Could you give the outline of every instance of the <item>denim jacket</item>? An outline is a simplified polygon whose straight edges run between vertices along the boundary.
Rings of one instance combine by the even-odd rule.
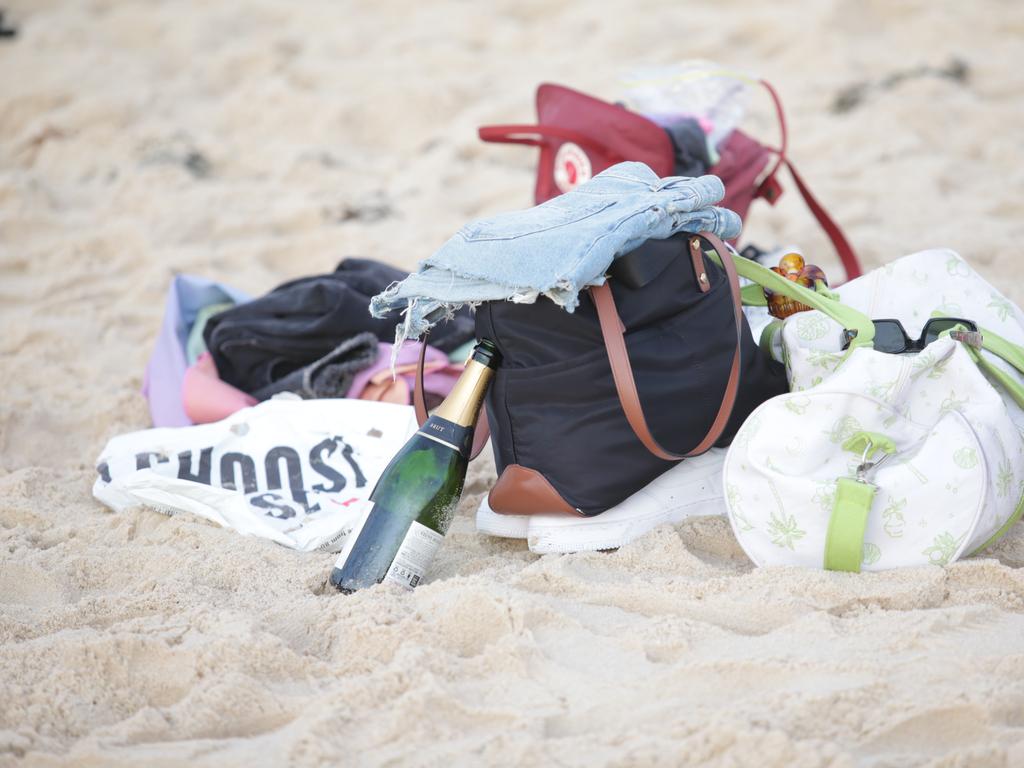
[[[664,239],[676,233],[710,231],[727,240],[740,234],[741,220],[733,211],[713,206],[724,197],[724,186],[717,176],[659,178],[647,165],[636,162],[623,162],[607,169],[586,183],[561,196],[530,209],[505,213],[467,224],[430,257],[419,264],[419,270],[371,299],[370,313],[379,318],[400,307],[406,317],[396,331],[396,345],[408,337],[417,338],[459,306],[491,300],[535,301],[542,293],[571,312],[578,306],[578,293],[588,286],[602,284],[613,258],[628,253],[649,239]]]

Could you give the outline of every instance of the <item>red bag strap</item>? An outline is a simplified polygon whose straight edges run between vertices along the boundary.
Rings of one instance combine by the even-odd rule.
[[[781,165],[786,161],[786,155],[788,147],[788,136],[787,125],[783,108],[780,97],[775,89],[767,80],[762,79],[758,81],[767,91],[773,103],[779,123],[780,137],[780,145],[778,149],[771,148],[777,155],[776,163],[772,169],[767,175],[762,185],[769,180],[774,178]]]
[[[479,138],[485,142],[522,144],[532,146],[542,146],[556,140],[573,142],[582,148],[601,153],[612,161],[612,164],[627,160],[603,143],[587,135],[575,130],[552,125],[537,124],[539,125],[499,125],[483,126],[478,129]]]
[[[426,334],[420,342],[421,346],[417,367],[413,397],[413,403],[418,424],[421,428],[425,424],[429,416],[424,399],[424,370],[427,345],[426,340]],[[480,454],[490,437],[489,422],[488,424],[486,409],[482,408],[475,428],[473,443],[471,450],[470,460],[474,459]]]
[[[860,262],[855,252],[840,228],[814,196],[797,170],[790,160],[786,159],[785,163],[796,184],[799,191],[809,209],[832,243],[843,265],[848,281],[858,277],[863,273]]]
[[[743,335],[741,294],[737,272],[728,249],[716,235],[705,232],[690,238],[689,247],[693,260],[703,259],[700,237],[708,240],[716,250],[725,270],[733,304],[736,335],[736,344],[731,369],[722,400],[714,420],[707,433],[692,450],[685,454],[677,454],[664,449],[653,436],[647,424],[632,370],[623,334],[624,327],[616,309],[613,295],[608,283],[590,289],[596,308],[619,400],[628,421],[636,436],[653,455],[666,460],[674,461],[701,454],[709,449],[717,442],[729,422],[738,392],[741,363],[741,347]]]
[[[764,179],[759,190],[762,196],[773,203],[776,193],[771,191],[777,184],[775,177],[783,163],[790,172],[805,203],[832,243],[842,263],[848,280],[853,279],[861,275],[863,271],[856,253],[840,228],[814,196],[803,179],[787,156],[788,140],[786,121],[780,97],[774,87],[767,81],[763,79],[759,81],[771,97],[779,121],[780,137],[780,148],[770,148],[777,156],[775,165]]]

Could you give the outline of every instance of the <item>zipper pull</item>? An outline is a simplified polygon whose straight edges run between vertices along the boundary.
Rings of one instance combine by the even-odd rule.
[[[874,471],[896,451],[896,445],[892,439],[880,433],[861,431],[853,435],[843,443],[842,448],[847,451],[855,452],[862,450],[860,461],[854,473],[856,481],[868,483],[868,474]],[[877,452],[881,452],[881,456],[875,460],[870,460]]]

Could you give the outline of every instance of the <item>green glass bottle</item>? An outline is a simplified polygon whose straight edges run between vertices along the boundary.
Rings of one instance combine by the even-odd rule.
[[[491,341],[483,340],[475,347],[463,373],[446,399],[394,457],[381,475],[370,497],[372,506],[350,533],[330,576],[330,583],[346,594],[385,581],[394,582],[412,589],[422,580],[448,528],[461,496],[477,419],[487,387],[500,361],[500,354]]]

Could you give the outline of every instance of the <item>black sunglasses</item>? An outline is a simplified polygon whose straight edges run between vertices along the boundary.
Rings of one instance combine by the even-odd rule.
[[[981,347],[981,336],[975,323],[965,319],[949,317],[937,317],[929,320],[925,325],[919,338],[915,340],[910,338],[898,319],[880,319],[872,321],[875,329],[873,344],[876,351],[894,354],[918,352],[938,339],[940,335],[948,331],[953,338],[976,347]],[[845,330],[843,349],[847,349],[857,334],[854,330]]]

